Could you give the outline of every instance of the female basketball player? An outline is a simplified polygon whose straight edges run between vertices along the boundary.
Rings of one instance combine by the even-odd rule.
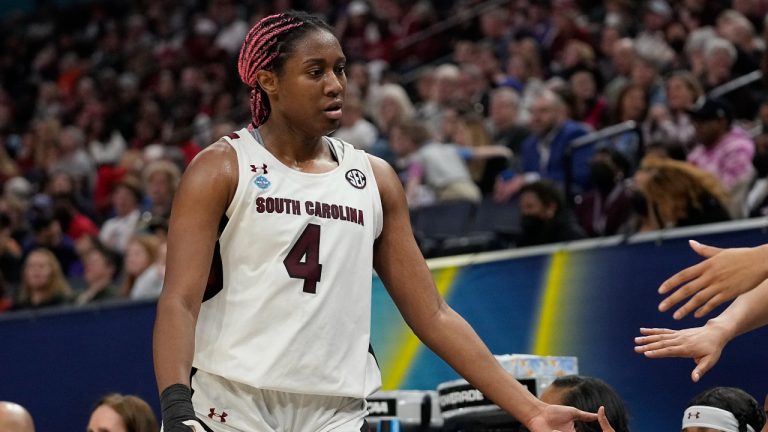
[[[420,339],[486,395],[534,431],[573,430],[574,420],[595,421],[597,415],[541,402],[504,371],[470,326],[441,299],[411,232],[407,205],[397,176],[387,164],[326,135],[339,126],[346,83],[344,55],[331,29],[319,19],[303,13],[292,12],[263,18],[248,32],[239,57],[239,74],[251,90],[253,124],[222,139],[199,154],[185,172],[171,213],[165,286],[158,307],[154,338],[154,357],[165,431],[209,430],[222,431],[365,431],[365,398],[380,386],[380,373],[369,347],[372,265],[376,270],[403,316]],[[205,289],[213,256],[223,278],[218,290]]]

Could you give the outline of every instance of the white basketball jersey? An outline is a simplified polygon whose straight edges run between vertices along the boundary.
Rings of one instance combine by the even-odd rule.
[[[236,151],[239,170],[239,181],[235,195],[226,212],[228,221],[219,239],[223,279],[223,289],[202,304],[197,326],[193,367],[257,388],[289,392],[364,398],[381,386],[380,372],[373,356],[369,351],[373,245],[382,228],[382,208],[378,189],[367,154],[335,139],[324,138],[339,161],[338,167],[329,172],[317,174],[299,172],[284,165],[263,147],[257,133],[242,129],[226,138]]]

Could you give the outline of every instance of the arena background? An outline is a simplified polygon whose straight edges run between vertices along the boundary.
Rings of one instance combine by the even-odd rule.
[[[689,398],[711,386],[722,385],[741,387],[760,400],[765,396],[768,379],[761,369],[768,361],[765,345],[768,330],[764,329],[737,338],[726,350],[718,365],[696,385],[689,380],[693,362],[685,359],[648,360],[633,352],[633,339],[641,326],[687,327],[704,322],[690,318],[677,323],[655,309],[660,297],[654,292],[661,281],[679,269],[699,260],[687,247],[688,237],[719,246],[749,246],[768,242],[768,220],[762,219],[707,226],[696,230],[676,230],[637,237],[627,244],[618,237],[576,243],[435,260],[430,261],[438,288],[450,304],[470,322],[495,354],[520,353],[578,356],[580,373],[600,377],[613,385],[629,404],[634,431],[679,430],[680,416]],[[151,362],[151,333],[155,310],[153,301],[86,308],[62,312],[19,313],[0,315],[0,367],[5,374],[0,382],[0,400],[13,400],[27,406],[36,420],[38,432],[83,430],[93,402],[108,391],[138,394],[158,407]],[[380,282],[374,277],[373,343],[384,374],[384,389],[434,389],[439,383],[458,377],[448,366],[417,342],[405,326]]]

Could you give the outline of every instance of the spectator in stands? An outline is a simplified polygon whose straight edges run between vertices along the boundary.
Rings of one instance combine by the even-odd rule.
[[[456,145],[441,143],[433,140],[433,134],[423,123],[416,121],[409,121],[397,125],[392,129],[391,144],[394,152],[402,162],[401,171],[401,178],[404,184],[407,198],[411,207],[418,207],[435,201],[466,200],[479,203],[481,196],[480,190],[473,182],[466,164],[462,159]]]
[[[9,179],[19,175],[20,174],[20,170],[17,163],[11,155],[9,154],[3,139],[0,136],[0,184],[4,183]]]
[[[618,124],[629,121],[634,121],[638,124],[636,129],[627,131],[609,138],[605,141],[598,144],[598,147],[606,147],[611,148],[621,153],[622,155],[630,164],[632,173],[636,169],[644,152],[644,147],[643,142],[646,135],[641,136],[644,132],[649,109],[649,101],[648,94],[645,88],[639,85],[634,84],[630,84],[619,92],[615,114],[615,123]]]
[[[34,309],[46,307],[63,305],[69,303],[72,297],[72,291],[55,256],[47,249],[40,248],[34,250],[27,255],[24,261],[18,299],[13,306],[13,310],[26,309]]]
[[[631,167],[625,157],[620,153],[609,148],[604,148],[596,151],[590,163],[590,174],[592,187],[578,199],[575,209],[575,213],[580,225],[590,237],[615,235],[627,223],[632,213],[631,192],[628,182]]]
[[[98,235],[99,229],[94,221],[82,213],[77,207],[75,199],[72,194],[60,193],[52,196],[52,205],[54,217],[56,218],[65,234],[75,242],[83,235]]]
[[[19,282],[20,271],[22,260],[22,247],[13,236],[13,226],[10,216],[5,212],[0,212],[0,273],[5,283],[14,286]]]
[[[697,78],[691,72],[679,70],[673,73],[666,79],[667,104],[666,111],[651,133],[650,138],[652,142],[663,142],[669,147],[667,151],[687,154],[692,148],[694,143],[695,131],[689,112],[703,94],[703,90]]]
[[[541,54],[539,44],[532,37],[524,37],[511,43],[510,50],[514,53],[505,65],[504,75],[499,78],[494,75],[494,81],[500,87],[510,87],[520,93],[520,99],[518,114],[518,121],[522,124],[526,124],[530,121],[532,105],[544,87],[544,68],[541,63]],[[496,71],[496,75],[500,75],[500,71]]]
[[[118,294],[114,283],[114,279],[118,268],[117,257],[115,253],[107,248],[97,244],[90,250],[85,253],[83,264],[84,266],[84,273],[85,289],[76,296],[75,305],[81,305],[115,298]]]
[[[761,50],[757,47],[754,26],[742,13],[733,9],[724,10],[717,18],[716,23],[716,31],[719,36],[731,42],[736,50],[736,59],[733,65],[732,72],[733,76],[740,76],[751,72],[758,69],[758,64],[757,60],[762,54]]]
[[[705,68],[703,82],[706,91],[709,92],[740,76],[734,72],[739,53],[731,42],[721,37],[714,37],[707,41],[704,50],[704,62]],[[739,87],[720,96],[731,105],[734,119],[753,120],[758,110],[760,86],[756,84]]]
[[[394,149],[390,149],[390,136],[394,125],[410,120],[414,114],[414,107],[408,95],[403,87],[397,84],[382,84],[377,91],[374,115],[374,121],[379,131],[379,137],[375,145],[371,150],[372,154],[379,156],[393,163],[395,155],[393,155]]]
[[[573,119],[584,123],[588,125],[593,129],[601,129],[607,120],[607,104],[603,96],[599,93],[602,85],[601,80],[596,69],[581,65],[577,65],[565,71],[565,76],[568,81],[568,88],[573,97]]]
[[[81,190],[90,192],[93,188],[95,177],[95,166],[93,160],[87,152],[84,147],[86,137],[82,130],[75,126],[68,126],[62,129],[58,142],[56,160],[52,165],[51,170],[64,172],[70,175]]]
[[[730,219],[726,208],[727,196],[715,177],[686,162],[649,156],[644,159],[634,177],[634,189],[639,193],[640,207],[635,209],[639,217],[634,230],[645,231],[725,221]]]
[[[54,216],[49,197],[42,195],[38,195],[37,199],[39,202],[33,210],[31,218],[31,232],[24,241],[23,246],[24,253],[26,254],[33,250],[41,247],[49,250],[54,254],[58,261],[62,270],[66,276],[74,275],[79,265],[79,261],[74,248],[74,241],[64,232],[60,223]]]
[[[522,148],[522,163],[523,173],[512,173],[508,176],[503,175],[498,178],[494,190],[494,195],[497,201],[508,201],[526,181],[541,178],[550,179],[562,185],[570,180],[574,190],[584,190],[588,185],[589,179],[588,162],[592,155],[592,148],[588,146],[574,151],[571,155],[571,161],[567,161],[568,147],[573,140],[588,133],[584,126],[567,118],[567,111],[563,99],[553,91],[545,90],[536,99],[532,108],[530,127],[532,135],[524,141]],[[570,171],[570,179],[566,178],[566,171]]]
[[[493,142],[496,145],[503,145],[511,150],[514,158],[519,158],[523,141],[529,136],[530,132],[527,128],[518,123],[519,94],[514,89],[506,87],[502,87],[491,90],[490,97],[490,103],[488,116],[489,124]]]
[[[54,171],[49,174],[44,191],[49,197],[54,197],[66,195],[73,199],[76,210],[91,218],[93,214],[93,204],[90,190],[85,190],[83,183],[78,183],[73,176],[63,171]]]
[[[684,50],[688,70],[701,82],[706,76],[705,51],[708,42],[718,36],[714,29],[710,26],[693,29],[687,37]]]
[[[613,388],[604,381],[598,378],[576,375],[570,375],[556,378],[542,393],[539,399],[548,403],[565,405],[592,412],[598,412],[599,408],[604,407],[602,415],[606,418],[612,429],[617,432],[629,432],[629,415],[627,407],[623,400]],[[576,432],[606,432],[606,426],[602,420],[598,423],[589,423],[577,422],[575,426]]]
[[[461,147],[460,153],[466,160],[472,179],[479,188],[483,196],[489,195],[493,190],[494,183],[496,176],[508,166],[512,153],[507,147],[493,145],[491,138],[481,115],[474,112],[468,112],[459,116],[456,121],[456,129],[453,142]]]
[[[347,63],[348,89],[347,98],[353,94],[357,96],[360,102],[362,109],[362,114],[364,118],[373,118],[375,95],[378,89],[378,82],[374,82],[366,62],[362,61],[351,61]]]
[[[450,64],[442,64],[435,69],[434,74],[434,82],[432,88],[432,93],[429,100],[420,106],[420,110],[415,113],[415,118],[426,123],[433,132],[441,131],[443,118],[443,110],[447,107],[456,102],[461,102],[461,98],[457,91],[460,75],[460,70],[456,65]]]
[[[708,98],[700,105],[689,112],[694,124],[697,144],[689,154],[687,160],[695,166],[714,175],[723,186],[730,197],[728,204],[732,217],[743,217],[745,198],[755,174],[752,162],[755,150],[755,145],[749,133],[742,129],[732,125],[733,119],[731,108],[721,100]]]
[[[586,237],[584,232],[566,206],[563,194],[553,182],[545,180],[540,180],[526,185],[521,188],[519,201],[521,218],[521,235],[517,242],[517,246],[528,246],[559,242],[563,242],[581,239]]]
[[[142,299],[157,298],[161,293],[163,285],[165,273],[167,246],[165,239],[158,237],[159,242],[156,253],[155,259],[136,279],[131,290],[130,295],[130,299]]]
[[[181,177],[181,171],[177,165],[170,161],[166,160],[155,160],[146,165],[142,174],[144,188],[147,200],[146,206],[151,216],[156,217],[169,218],[173,199]]]
[[[122,283],[118,291],[120,297],[131,297],[136,282],[142,273],[146,271],[156,261],[160,240],[157,236],[146,234],[133,236],[128,244],[123,260],[122,277]]]
[[[140,220],[141,213],[139,209],[143,194],[139,181],[131,177],[127,177],[118,184],[112,194],[112,204],[114,216],[105,221],[100,232],[99,237],[102,243],[109,248],[120,253],[124,252],[127,246],[128,241],[135,232]]]
[[[362,60],[369,61],[378,59],[390,62],[392,59],[394,38],[388,21],[379,18],[365,1],[355,0],[348,3],[346,13],[341,15],[335,24],[336,35],[342,43],[344,53],[352,60]]]
[[[664,36],[663,32],[666,27],[673,18],[673,11],[670,5],[664,0],[652,0],[645,3],[642,11],[643,29],[639,36],[663,39]]]
[[[460,101],[471,106],[472,111],[483,114],[488,113],[490,83],[480,67],[474,63],[464,63],[459,65],[459,72],[458,89],[461,93]]]
[[[5,401],[0,401],[0,429],[4,432],[35,432],[34,422],[29,412],[22,406],[16,403]]]
[[[666,103],[666,95],[663,80],[661,76],[662,68],[671,61],[674,55],[670,47],[667,46],[664,40],[653,37],[645,37],[641,38],[637,38],[634,45],[634,57],[632,70],[630,76],[630,82],[643,88],[648,96],[649,110],[652,110],[656,106],[664,106]]]
[[[363,107],[360,98],[356,94],[348,93],[345,99],[343,112],[340,127],[333,134],[333,136],[352,144],[355,148],[368,151],[373,147],[378,136],[378,130],[373,124],[364,117]]]
[[[699,430],[710,430],[728,432],[751,431],[761,431],[766,422],[766,415],[752,396],[740,389],[732,387],[715,387],[698,394],[689,403],[682,417],[682,431],[691,432]]]
[[[635,48],[633,39],[625,37],[615,42],[612,47],[610,53],[611,62],[614,66],[616,71],[615,75],[606,85],[603,93],[608,104],[609,109],[615,109],[617,105],[618,95],[620,91],[628,85],[632,69]]]
[[[114,393],[105,396],[99,400],[91,413],[86,432],[158,432],[160,428],[153,410],[144,400],[137,396]]]

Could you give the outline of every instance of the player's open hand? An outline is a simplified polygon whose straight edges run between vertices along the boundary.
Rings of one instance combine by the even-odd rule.
[[[528,426],[529,432],[551,432],[555,431],[562,432],[575,432],[574,421],[591,422],[598,420],[598,414],[585,412],[572,407],[557,405],[547,405],[538,416],[533,417],[529,422]]]
[[[701,377],[717,363],[724,347],[730,339],[725,330],[713,321],[709,321],[705,326],[680,330],[674,330],[659,328],[640,328],[641,336],[635,338],[635,351],[641,353],[650,358],[659,358],[674,357],[691,358],[695,361],[696,365],[691,375],[693,381],[698,382]]]
[[[702,317],[724,302],[731,300],[755,287],[768,277],[768,267],[765,263],[767,253],[764,247],[722,249],[706,245],[690,240],[690,247],[706,260],[685,269],[663,282],[657,291],[661,294],[672,293],[659,304],[659,310],[663,312],[688,299],[686,303],[677,309],[673,315],[674,319],[681,319],[694,310],[697,318]]]

